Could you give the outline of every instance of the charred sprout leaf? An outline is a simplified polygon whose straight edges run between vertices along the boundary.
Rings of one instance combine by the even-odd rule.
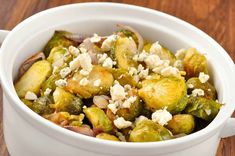
[[[198,77],[199,73],[201,72],[208,73],[207,65],[207,61],[205,56],[204,55],[199,53],[195,48],[191,48],[189,49],[188,49],[185,56],[183,62],[185,72],[186,70],[187,76],[188,78],[193,77]]]
[[[167,107],[167,110],[174,114],[182,111],[185,107],[187,103],[186,89],[186,85],[184,80],[183,78],[165,77],[166,78],[155,79],[149,80],[144,83],[143,82],[143,87],[138,91],[139,95],[143,100],[148,108],[149,108],[153,111]]]
[[[70,45],[77,46],[78,44],[78,43],[72,40],[65,36],[72,35],[72,33],[64,31],[55,31],[54,35],[52,37],[48,42],[44,48],[43,53],[44,51],[45,56],[49,56],[50,53],[53,48],[59,46],[65,47],[69,47]]]
[[[69,92],[77,94],[84,98],[90,98],[95,95],[102,95],[108,93],[109,89],[112,85],[114,80],[112,74],[105,68],[101,66],[95,65],[97,66],[93,66],[93,68],[91,72],[89,74],[87,78],[89,82],[87,85],[81,85],[80,82],[86,76],[84,76],[78,72],[74,74],[74,75],[72,78],[68,79],[68,84],[66,88],[66,90],[71,91]],[[100,80],[100,84],[99,86],[95,86],[94,83],[96,80]]]
[[[151,120],[144,120],[140,122],[139,122],[133,130],[131,131],[129,141],[134,142],[151,142],[158,141],[167,140],[172,138],[172,135],[170,131],[162,126],[156,123],[155,123]]]
[[[96,134],[96,138],[107,140],[118,141],[120,141],[116,136],[108,134],[109,133],[101,133],[97,135]]]
[[[201,83],[199,79],[200,78],[194,77],[192,78],[191,78],[186,82],[187,86],[190,86],[190,85],[194,87],[192,88],[190,88],[188,87],[188,94],[191,94],[192,90],[195,89],[201,89],[203,90],[205,95],[204,96],[205,98],[215,100],[217,96],[216,90],[215,90],[214,86],[212,86],[209,82]]]
[[[213,120],[218,113],[220,109],[221,106],[222,105],[212,100],[207,99],[202,97],[190,97],[188,101],[187,107],[186,107],[184,111],[187,113],[197,117],[203,119],[207,121],[209,121]]]
[[[174,135],[183,134],[189,134],[193,131],[195,127],[195,123],[194,118],[192,115],[188,114],[178,114],[173,116],[172,120],[169,121],[167,125],[167,127]]]
[[[48,61],[44,60],[42,60],[33,64],[25,74],[16,82],[15,87],[17,93],[20,98],[23,98],[28,90],[29,91],[36,93],[34,94],[39,94],[42,83],[48,78],[52,71],[52,69],[51,65]]]
[[[104,133],[105,132],[110,132],[113,128],[112,123],[106,115],[103,110],[97,107],[91,107],[83,109],[84,112],[86,116],[91,123],[93,127],[93,128],[98,129],[102,129]]]
[[[137,65],[137,61],[136,63],[133,59],[134,56],[137,52],[136,44],[135,44],[134,40],[126,37],[119,37],[117,40],[115,48],[115,55],[117,62],[119,68],[127,70],[130,68],[128,67],[136,67]]]
[[[56,109],[56,112],[69,112],[71,114],[77,114],[81,113],[82,109],[83,103],[81,99],[68,92],[67,92],[61,88],[57,87],[53,94],[54,101],[55,103],[53,107]]]

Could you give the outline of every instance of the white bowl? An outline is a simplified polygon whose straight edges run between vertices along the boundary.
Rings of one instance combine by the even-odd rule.
[[[84,3],[64,6],[47,10],[36,14],[17,25],[7,36],[2,45],[0,56],[0,76],[4,94],[4,121],[3,119],[5,140],[9,151],[12,156],[48,156],[55,155],[59,156],[68,155],[90,155],[94,156],[115,155],[143,156],[152,155],[159,155],[170,156],[177,155],[184,156],[193,155],[210,156],[215,155],[217,147],[221,137],[231,136],[235,134],[235,120],[229,118],[234,110],[235,74],[234,66],[233,62],[224,49],[210,37],[195,27],[181,20],[166,14],[153,10],[135,6],[111,3]],[[97,33],[103,35],[112,33],[116,28],[116,23],[122,23],[130,25],[139,30],[144,37],[153,41],[159,41],[174,51],[181,48],[194,47],[205,54],[209,62],[210,69],[214,84],[218,92],[219,100],[225,104],[217,116],[209,126],[202,130],[184,137],[160,142],[142,143],[130,143],[116,142],[101,140],[79,134],[73,132],[62,128],[44,119],[32,111],[20,101],[14,89],[13,81],[16,76],[20,64],[28,57],[36,52],[40,51],[56,29],[60,29],[87,34]],[[0,36],[4,36],[5,32],[0,32]]]

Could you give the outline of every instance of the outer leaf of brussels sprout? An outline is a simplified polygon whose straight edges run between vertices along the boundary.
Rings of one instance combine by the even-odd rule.
[[[97,66],[93,66],[93,68],[87,78],[89,82],[88,84],[84,86],[80,85],[80,80],[85,77],[78,72],[74,74],[74,75],[72,78],[68,79],[68,84],[66,88],[66,90],[67,90],[73,93],[78,94],[82,97],[85,98],[89,98],[95,95],[102,95],[107,93],[112,85],[114,80],[112,75],[106,68],[96,65]],[[100,86],[94,86],[94,81],[98,80],[96,79],[100,79],[101,81]]]
[[[181,134],[189,134],[193,131],[195,127],[195,123],[194,118],[192,115],[188,114],[176,114],[178,115],[174,115],[172,119],[168,122],[167,127],[174,135]]]
[[[105,132],[110,132],[113,128],[112,123],[106,115],[103,110],[97,107],[91,107],[83,109],[84,112],[86,116],[91,123],[93,127],[94,128],[98,129],[102,129]]]
[[[152,43],[150,42],[146,42],[144,45],[144,49],[146,52],[150,52],[150,47],[151,49]]]
[[[186,85],[184,80],[183,78],[167,77],[163,77],[165,78],[155,79],[149,80],[142,84],[144,86],[138,91],[139,95],[143,100],[148,108],[149,108],[153,111],[157,110],[158,109],[162,109],[167,106],[167,110],[171,112],[173,114],[180,112],[184,109],[187,103],[186,89]]]
[[[166,47],[162,46],[162,52],[159,54],[157,55],[163,60],[169,60],[170,61],[170,65],[173,65],[176,59],[176,58],[173,52],[172,52],[168,49]]]
[[[131,131],[129,141],[134,142],[151,142],[158,141],[167,140],[172,138],[172,135],[170,131],[162,126],[156,123],[155,123],[151,120],[144,120],[140,122],[139,122],[133,130]]]
[[[205,98],[215,100],[217,96],[216,90],[215,90],[214,86],[212,86],[209,82],[203,83],[200,82],[199,78],[195,77],[192,78],[189,79],[189,81],[188,79],[186,83],[187,85],[192,84],[193,86],[193,88],[188,88],[188,93],[191,94],[192,90],[195,89],[201,89],[203,90],[205,94],[204,96]]]
[[[44,50],[43,51],[46,56],[49,56],[50,53],[52,48],[59,46],[66,47],[70,47],[68,46],[72,45],[76,46],[77,44],[76,42],[71,40],[66,37],[66,35],[71,35],[71,33],[70,32],[62,31],[55,31],[54,35],[52,37],[48,42],[44,48]]]
[[[56,109],[56,112],[69,112],[71,114],[77,114],[81,113],[82,109],[83,103],[81,99],[68,92],[67,92],[61,88],[57,87],[53,94],[53,96],[55,104],[53,107]]]
[[[207,65],[207,61],[205,56],[201,54],[194,48],[189,48],[191,49],[188,49],[185,56],[183,61],[184,69],[185,70],[187,75],[186,75],[188,78],[193,77],[198,77],[199,73],[201,72],[208,73]]]
[[[34,94],[39,94],[41,85],[47,78],[51,74],[52,70],[51,64],[47,61],[46,60],[42,60],[33,64],[25,74],[16,82],[15,87],[17,93],[20,98],[23,98],[28,90],[29,91],[36,93]]]
[[[109,133],[101,133],[97,135],[96,134],[96,138],[107,140],[118,141],[120,141],[116,136],[108,134]]]
[[[55,81],[59,80],[61,78],[60,75],[56,74],[58,75],[54,75],[54,74],[50,76],[42,85],[42,89],[43,93],[47,88],[54,90],[55,90],[57,86],[55,85]]]
[[[187,113],[197,117],[203,119],[207,121],[209,121],[213,120],[218,113],[220,109],[221,106],[222,105],[212,100],[209,100],[205,98],[201,97],[190,97],[188,101],[187,107],[186,107],[184,111]]]

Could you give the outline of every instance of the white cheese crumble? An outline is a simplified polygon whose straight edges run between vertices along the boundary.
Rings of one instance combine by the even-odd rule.
[[[98,80],[95,80],[93,84],[95,87],[99,87],[101,83],[101,79],[96,79]]]
[[[89,82],[90,81],[86,78],[84,78],[80,80],[79,84],[82,86],[84,86],[88,84]]]
[[[69,46],[68,50],[70,54],[72,54],[74,56],[78,56],[80,52],[80,50],[79,49],[73,46]]]
[[[159,74],[161,73],[161,70],[169,66],[170,62],[169,60],[160,60],[157,65],[152,71]]]
[[[116,101],[117,100],[121,100],[125,99],[127,93],[125,91],[124,87],[123,87],[118,83],[114,84],[110,89],[110,92],[112,100]]]
[[[150,55],[146,57],[144,61],[149,68],[152,69],[158,66],[159,66],[159,62],[161,62],[160,57],[157,55]]]
[[[143,52],[139,54],[134,55],[133,59],[136,61],[142,62],[147,58],[149,54],[147,53],[143,50]]]
[[[58,79],[60,80],[55,81],[56,86],[61,87],[63,87],[67,86],[67,81],[63,79]]]
[[[187,87],[191,89],[195,87],[194,86],[193,84],[187,84]]]
[[[62,78],[64,78],[71,73],[71,69],[68,67],[64,67],[66,68],[61,69],[60,74]]]
[[[205,109],[206,114],[209,115],[211,114],[211,109]]]
[[[79,68],[80,66],[79,59],[77,56],[76,58],[72,60],[69,64],[69,66],[72,71]]]
[[[101,49],[104,51],[110,51],[112,47],[113,47],[115,42],[117,39],[117,35],[110,35],[112,36],[108,36],[108,38],[104,40],[101,46]]]
[[[196,97],[199,96],[204,96],[204,90],[200,89],[194,89],[192,92],[192,96]]]
[[[166,125],[167,125],[168,121],[170,121],[172,118],[171,112],[170,114],[166,109],[165,107],[164,109],[156,110],[152,115],[152,119],[153,121],[158,123],[163,126]]]
[[[78,48],[80,49],[81,53],[87,53],[87,49],[83,47]]]
[[[175,55],[178,60],[180,60],[184,59],[184,58],[186,54],[186,50],[184,49],[181,49],[177,50]]]
[[[137,97],[135,96],[130,96],[128,99],[123,102],[122,107],[125,108],[130,108],[131,104],[133,104],[137,99]]]
[[[47,88],[46,89],[44,92],[45,97],[46,96],[50,95],[50,94],[52,90],[53,89]]]
[[[96,33],[92,35],[94,36],[90,38],[90,41],[94,43],[96,43],[100,41],[101,41],[101,37],[99,35],[98,37],[98,33],[97,35]]]
[[[204,72],[200,72],[199,75],[199,79],[201,83],[206,83],[209,79],[210,78],[209,75],[205,74]]]
[[[37,99],[37,95],[33,92],[29,91],[27,91],[25,95],[25,99],[28,100],[36,100]]]
[[[105,52],[104,54],[97,54],[98,62],[100,64],[102,64],[108,56]]]
[[[162,51],[162,47],[159,43],[158,41],[153,44],[152,45],[150,48],[150,53],[153,54],[160,54]]]
[[[148,120],[148,118],[142,115],[140,116],[139,117],[135,119],[135,124],[136,124],[145,120]]]
[[[180,77],[180,71],[178,70],[179,69],[171,66],[169,66],[161,70],[161,75],[166,77],[171,76],[176,77]]]
[[[107,107],[111,110],[113,114],[117,114],[116,113],[118,109],[118,103],[116,102],[112,103],[109,103]]]
[[[82,75],[85,76],[89,75],[90,72],[83,69],[82,69],[78,72]]]
[[[64,58],[62,57],[58,59],[52,64],[52,67],[61,67],[64,63]]]
[[[126,121],[123,117],[119,117],[113,121],[115,126],[119,129],[123,129],[131,126],[132,124],[132,122],[128,121]]]
[[[125,142],[126,142],[125,136],[120,132],[116,132],[116,134],[118,137],[120,141]]]
[[[105,59],[102,65],[104,67],[108,68],[112,68],[114,64],[114,63],[110,57],[109,57]]]
[[[177,60],[175,61],[173,66],[179,69],[180,70],[184,69],[183,68],[183,64],[182,60]]]
[[[85,70],[89,72],[91,71],[93,67],[91,58],[89,54],[87,53],[82,53],[84,54],[80,54],[78,57],[79,62],[83,70]]]

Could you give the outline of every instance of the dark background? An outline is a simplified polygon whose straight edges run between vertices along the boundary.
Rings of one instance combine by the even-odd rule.
[[[208,34],[213,38],[228,52],[231,57],[235,60],[235,0],[113,0],[112,2],[124,3],[142,6],[150,8],[164,12],[180,18],[194,25],[202,30]],[[0,0],[0,29],[11,30],[16,25],[28,17],[38,12],[49,8],[72,3],[89,2],[86,0]],[[235,156],[235,137],[230,137],[222,140],[218,149],[217,156]],[[7,156],[9,155],[6,148],[3,137],[2,128],[2,91],[0,87],[0,156]],[[101,0],[95,0],[98,1],[105,1]]]

